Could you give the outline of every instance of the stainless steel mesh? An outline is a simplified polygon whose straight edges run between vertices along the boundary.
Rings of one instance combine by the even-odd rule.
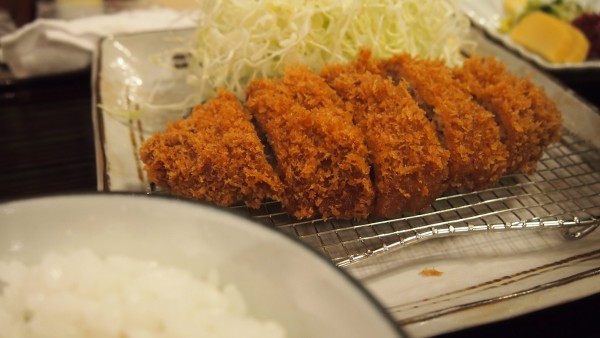
[[[592,230],[600,224],[600,152],[568,131],[563,131],[560,143],[548,147],[538,165],[537,171],[530,175],[517,174],[504,176],[497,185],[485,190],[473,192],[449,191],[433,203],[429,209],[417,214],[405,214],[393,219],[370,218],[365,220],[348,221],[316,219],[297,221],[284,211],[279,203],[273,202],[264,203],[260,209],[253,210],[240,205],[233,208],[267,225],[274,227],[299,238],[327,256],[338,265],[343,266],[395,248],[442,236],[465,234],[480,231],[497,231],[564,228],[567,238],[575,238]]]
[[[393,219],[373,218],[349,221],[330,219],[314,219],[298,221],[285,212],[279,202],[266,202],[258,209],[250,209],[243,205],[233,206],[233,210],[267,225],[297,237],[322,253],[339,266],[345,266],[369,257],[400,247],[439,237],[467,234],[475,232],[556,229],[562,229],[566,238],[578,238],[595,229],[600,223],[600,151],[569,131],[563,130],[560,142],[547,148],[539,163],[535,173],[528,175],[521,174],[505,175],[496,185],[485,190],[470,192],[448,191],[434,202],[428,209],[416,214],[405,214]]]

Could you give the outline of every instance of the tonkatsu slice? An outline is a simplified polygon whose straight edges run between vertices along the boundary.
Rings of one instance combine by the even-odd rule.
[[[179,120],[169,125],[165,132],[155,134],[141,146],[141,157],[150,180],[159,186],[167,189],[177,195],[210,202],[222,206],[228,206],[242,201],[251,208],[258,208],[263,200],[269,199],[278,200],[283,192],[283,185],[272,167],[268,162],[263,146],[251,121],[251,115],[243,107],[234,94],[224,90],[219,90],[217,96],[203,104],[196,106],[189,118]]]
[[[541,157],[545,148],[550,144],[556,142],[560,139],[560,130],[562,122],[561,115],[554,102],[548,98],[543,89],[532,83],[529,79],[521,78],[509,73],[503,64],[493,58],[473,57],[466,59],[463,66],[454,70],[454,75],[482,105],[495,114],[502,128],[502,138],[509,152],[507,171],[529,173],[535,170],[537,163]]]
[[[385,72],[395,79],[404,79],[408,82],[409,87],[420,106],[426,110],[437,127],[442,143],[450,152],[448,181],[450,186],[458,189],[477,190],[495,184],[506,171],[508,152],[500,137],[500,130],[493,113],[484,108],[473,99],[472,95],[459,85],[452,75],[452,69],[444,65],[441,60],[418,60],[406,54],[400,54],[382,62]]]
[[[428,120],[424,111],[419,108],[408,92],[405,83],[394,85],[391,80],[369,70],[377,70],[369,56],[363,50],[354,64],[334,65],[323,68],[321,74],[349,106],[355,121],[365,135],[373,171],[373,176],[376,193],[374,214],[378,216],[393,216],[406,211],[419,211],[430,205],[446,188],[448,153],[441,145],[436,135],[436,131],[432,123]]]
[[[370,168],[367,158],[368,154],[363,135],[358,127],[353,124],[351,113],[342,109],[341,100],[320,76],[303,67],[288,67],[282,79],[262,79],[252,81],[247,89],[246,105],[253,115],[259,127],[265,134],[275,156],[278,172],[285,187],[283,202],[284,206],[295,218],[302,219],[319,215],[324,218],[331,217],[343,219],[365,218],[371,213],[375,194],[370,177]]]

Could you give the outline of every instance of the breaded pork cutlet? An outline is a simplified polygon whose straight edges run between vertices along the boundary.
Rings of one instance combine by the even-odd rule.
[[[508,72],[503,64],[493,58],[472,57],[464,61],[463,66],[454,70],[454,75],[480,103],[495,114],[502,127],[502,138],[508,149],[509,155],[507,171],[530,173],[534,170],[546,146],[560,139],[561,115],[554,102],[550,100],[542,89],[533,84],[530,80],[516,77]]]
[[[418,60],[406,54],[402,54],[383,61],[382,65],[386,73],[397,79],[404,79],[409,83],[410,89],[419,104],[429,113],[432,120],[436,123],[442,142],[450,152],[449,167],[449,183],[451,187],[462,189],[481,189],[496,183],[502,175],[506,172],[508,152],[500,137],[500,130],[493,114],[474,101],[471,95],[459,85],[452,75],[452,70],[443,64],[442,60]]]
[[[325,66],[320,73],[327,81],[348,104],[356,122],[365,136],[370,154],[370,160],[373,167],[376,198],[374,214],[378,216],[393,216],[405,211],[420,211],[432,203],[446,188],[448,153],[441,145],[436,135],[435,127],[427,118],[425,112],[419,108],[408,92],[405,83],[394,85],[391,80],[369,70],[378,71],[368,52],[362,51],[356,61],[350,64]]]
[[[341,108],[341,100],[329,86],[318,75],[303,67],[288,67],[282,79],[262,79],[252,81],[246,91],[247,96],[246,105],[252,113],[271,146],[277,162],[277,170],[286,188],[283,200],[284,207],[295,217],[299,219],[311,217],[320,214],[323,218],[332,217],[340,219],[366,218],[372,210],[374,195],[364,138],[359,128],[353,124],[351,114]]]
[[[263,147],[256,132],[249,113],[232,93],[220,89],[216,97],[195,108],[189,118],[179,120],[168,126],[165,132],[155,134],[141,146],[141,157],[150,180],[178,195],[210,202],[222,206],[228,206],[241,201],[253,208],[258,208],[263,200],[268,199],[278,200],[283,192],[283,185],[266,158]]]

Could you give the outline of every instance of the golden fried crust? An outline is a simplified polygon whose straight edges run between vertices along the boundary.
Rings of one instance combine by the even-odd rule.
[[[420,211],[434,201],[448,186],[467,189],[480,189],[497,182],[505,172],[533,171],[546,146],[560,139],[561,117],[555,105],[541,89],[528,80],[514,77],[496,60],[473,57],[465,61],[462,68],[449,69],[440,61],[416,60],[407,55],[399,55],[387,60],[373,60],[369,50],[364,49],[353,63],[325,66],[319,76],[305,67],[287,67],[284,78],[253,80],[246,90],[247,99],[244,107],[232,93],[220,89],[216,98],[196,107],[190,118],[171,123],[165,132],[155,134],[142,145],[140,153],[150,180],[176,194],[225,206],[241,201],[256,209],[265,198],[281,201],[285,209],[297,219],[319,216],[341,219],[365,218],[370,215],[393,216],[406,211]],[[269,143],[277,163],[275,170],[269,163],[252,121],[253,117]]]
[[[405,211],[420,211],[434,201],[446,188],[445,182],[448,174],[447,165],[449,154],[440,144],[433,125],[411,97],[404,84],[394,85],[391,80],[365,70],[356,72],[349,70],[341,72],[327,67],[322,72],[339,95],[349,103],[356,122],[366,136],[367,143],[374,172],[374,179],[376,190],[376,202],[374,214],[381,216],[393,216]]]
[[[268,199],[279,200],[283,190],[282,184],[275,172],[267,161],[263,147],[253,126],[249,112],[244,109],[232,93],[220,89],[216,98],[196,107],[189,119],[182,119],[170,125],[164,133],[156,133],[141,146],[141,157],[150,180],[178,195],[210,202],[224,207],[243,200],[251,208],[258,208],[263,200]]]
[[[493,114],[473,100],[472,95],[459,85],[452,75],[452,70],[444,65],[442,61],[424,60],[417,60],[407,55],[399,55],[383,62],[384,67],[388,73],[398,72],[398,78],[406,79],[409,83],[419,101],[423,102],[430,109],[443,137],[442,141],[450,152],[449,169],[449,183],[452,187],[466,189],[481,189],[496,183],[502,175],[506,172],[508,152],[500,137],[500,129]]]
[[[356,58],[353,62],[342,64],[330,64],[323,67],[320,73],[321,77],[323,77],[328,84],[332,83],[334,79],[342,74],[349,73],[364,73],[368,72],[374,74],[379,74],[385,77],[385,69],[382,68],[380,62],[379,62],[373,58],[370,49],[363,48],[359,52]]]
[[[475,97],[479,102],[497,115],[497,119],[501,122],[504,133],[503,138],[509,152],[508,172],[518,172],[531,173],[535,168],[546,146],[560,139],[561,115],[554,102],[550,100],[542,89],[533,84],[530,80],[516,77],[508,72],[504,65],[492,58],[473,57],[465,60],[463,67],[454,69],[454,75]]]
[[[369,176],[370,168],[367,161],[367,151],[363,136],[358,127],[353,125],[351,113],[341,108],[341,100],[329,86],[316,74],[303,67],[288,67],[282,80],[256,80],[251,82],[246,92],[247,96],[246,105],[266,135],[277,161],[277,170],[286,187],[286,192],[283,199],[285,208],[295,217],[301,219],[319,215],[341,219],[364,218],[371,212],[375,193]]]

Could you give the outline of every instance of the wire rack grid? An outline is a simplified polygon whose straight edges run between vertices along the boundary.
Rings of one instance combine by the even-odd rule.
[[[572,130],[563,129],[560,142],[547,148],[540,161],[536,172],[530,175],[506,175],[492,188],[473,192],[448,191],[423,212],[416,214],[405,214],[393,219],[370,218],[362,220],[345,221],[330,219],[314,219],[298,221],[284,211],[278,202],[266,202],[256,211],[240,204],[231,208],[266,225],[297,237],[315,248],[339,266],[345,266],[394,249],[436,238],[481,232],[556,229],[563,231],[566,238],[578,238],[594,230],[600,223],[600,147],[587,143],[584,138],[597,137],[597,131],[585,127],[598,125],[586,123],[585,113],[595,114],[561,87],[543,76],[530,66],[488,40],[482,33],[473,32],[481,56],[493,55],[504,61],[514,74],[532,74],[551,96],[556,98],[561,111],[567,111]],[[99,189],[106,190],[128,189],[135,181],[135,188],[152,193],[161,193],[145,179],[139,157],[138,149],[148,131],[164,127],[164,121],[144,120],[126,120],[127,129],[114,127],[121,122],[98,108],[97,139],[99,158]],[[107,81],[109,66],[104,65],[105,71],[98,79],[105,82],[105,89],[96,82],[99,92],[98,107],[111,103],[116,104],[122,99],[121,92],[125,93],[125,102],[130,105],[127,81]],[[125,43],[133,51],[148,53],[147,49],[137,50],[138,40],[133,36],[130,42],[126,36],[117,43],[118,49],[108,39],[103,54],[107,59],[98,59],[98,73],[102,70],[102,62],[111,63],[111,57],[126,58],[120,49]],[[186,67],[186,54],[173,56],[174,68]],[[107,135],[124,137],[131,142],[130,148],[123,147],[118,138],[108,140]],[[166,43],[180,42],[168,33]],[[131,66],[140,66],[137,59],[128,60]],[[112,98],[106,87],[118,93]],[[122,73],[119,69],[114,75],[121,80]],[[135,164],[128,167],[125,163],[125,158]],[[579,126],[585,133],[574,133]],[[121,88],[119,83],[125,83],[127,87]]]
[[[258,209],[250,209],[242,205],[232,207],[258,221],[297,237],[319,251],[339,266],[346,266],[372,256],[381,254],[397,248],[440,237],[460,235],[485,231],[501,231],[561,229],[567,239],[579,238],[592,231],[600,224],[600,151],[569,131],[563,130],[560,142],[547,148],[538,165],[536,172],[530,175],[516,174],[503,176],[498,184],[486,190],[468,192],[448,191],[423,212],[412,214],[404,214],[394,219],[372,218],[348,221],[332,219],[313,219],[298,221],[284,211],[278,202],[266,202]]]

